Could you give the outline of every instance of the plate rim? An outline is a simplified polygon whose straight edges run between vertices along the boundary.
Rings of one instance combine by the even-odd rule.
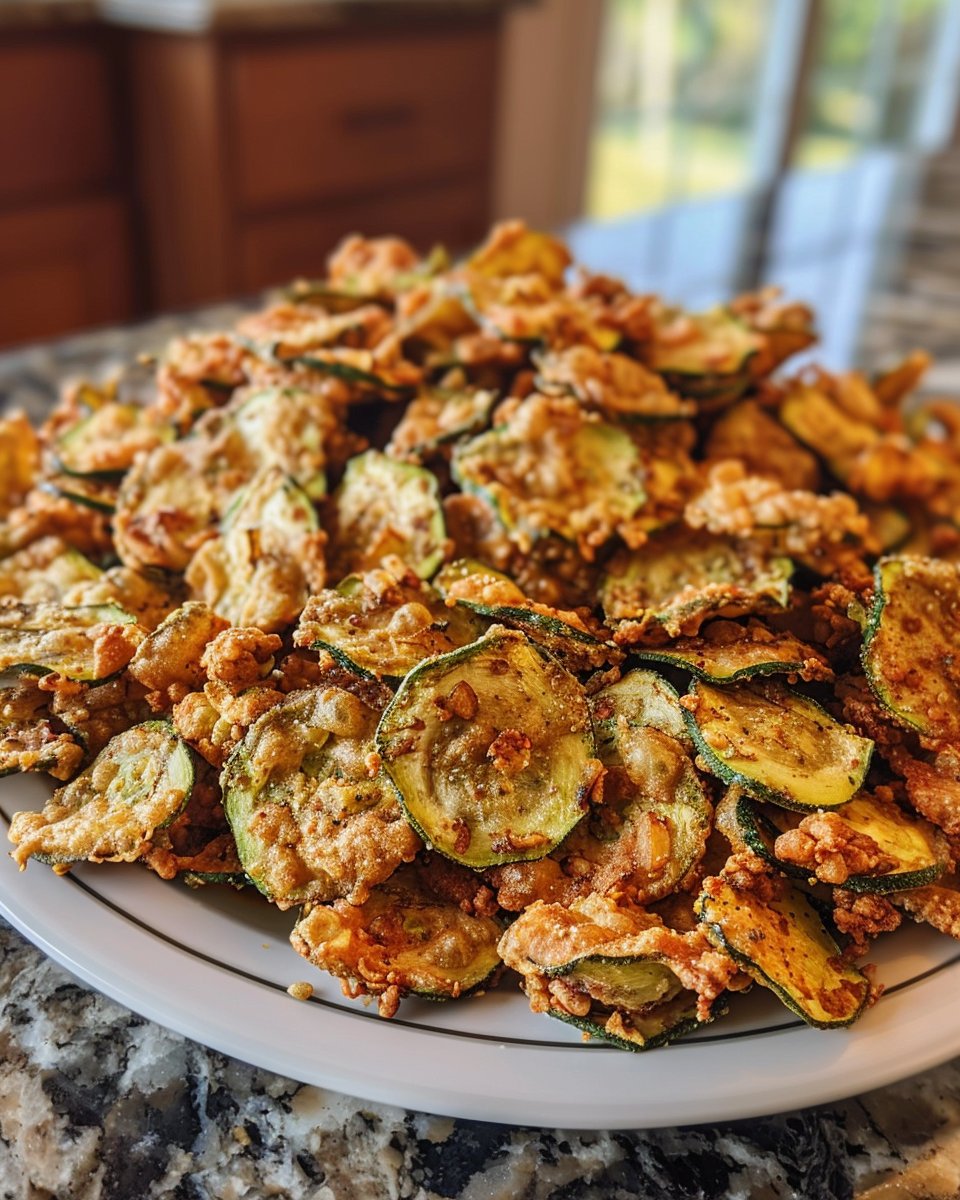
[[[503,1041],[454,1030],[372,1020],[361,1010],[293,1001],[273,980],[260,980],[172,940],[121,911],[90,882],[76,878],[69,906],[60,904],[66,880],[36,868],[24,876],[7,856],[0,873],[0,913],[32,943],[82,981],[140,1015],[216,1051],[309,1085],[335,1089],[357,1098],[442,1115],[501,1124],[585,1130],[644,1129],[745,1119],[836,1101],[886,1085],[935,1066],[960,1053],[960,1029],[935,1020],[939,1008],[950,1012],[960,974],[960,953],[934,970],[903,984],[853,1031],[816,1031],[791,1022],[784,1028],[749,1031],[717,1041],[683,1042],[640,1056],[603,1047]],[[167,884],[153,877],[142,881],[161,890]],[[836,1059],[824,1074],[824,1056]],[[279,1022],[285,1038],[273,1036]]]

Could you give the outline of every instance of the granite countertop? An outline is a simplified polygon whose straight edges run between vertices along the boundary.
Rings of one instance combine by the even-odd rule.
[[[527,1129],[434,1117],[365,1102],[242,1064],[168,1031],[88,989],[0,921],[0,1199],[5,1200],[148,1200],[152,1198],[239,1200],[285,1197],[319,1200],[424,1200],[642,1200],[667,1197],[820,1200],[935,1200],[960,1195],[960,1060],[893,1086],[842,1103],[768,1118],[683,1129],[606,1133]],[[49,405],[62,378],[79,375],[102,377],[145,348],[158,347],[184,326],[218,328],[232,321],[239,308],[231,304],[126,330],[112,330],[0,355],[0,406],[14,404],[38,415]],[[960,384],[956,361],[939,380]]]

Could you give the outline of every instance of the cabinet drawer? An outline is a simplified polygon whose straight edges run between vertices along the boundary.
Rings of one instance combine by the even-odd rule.
[[[133,308],[128,222],[121,200],[100,199],[59,206],[0,214],[0,272],[7,302],[0,307],[0,345],[52,336],[87,326],[129,319]]]
[[[390,234],[405,237],[424,252],[439,241],[456,253],[483,237],[489,217],[488,180],[478,180],[395,193],[357,203],[333,204],[309,213],[247,220],[241,233],[240,274],[239,290],[251,290],[288,281],[297,276],[319,276],[324,274],[327,256],[340,239],[351,232],[373,237]]]
[[[257,45],[242,42],[228,46],[224,67],[236,190],[241,208],[251,213],[328,197],[356,195],[390,185],[419,182],[456,174],[483,173],[489,168],[496,57],[495,26],[442,30],[331,36],[308,43],[286,39]]]
[[[116,171],[116,150],[110,106],[110,85],[107,52],[92,40],[46,38],[0,41],[0,162],[0,205],[63,196],[70,192],[105,184]]]

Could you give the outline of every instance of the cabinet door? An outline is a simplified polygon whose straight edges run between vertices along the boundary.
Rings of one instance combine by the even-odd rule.
[[[309,40],[283,39],[226,45],[225,74],[233,174],[239,207],[247,214],[323,199],[368,194],[390,185],[405,185],[489,173],[496,66],[496,25],[491,23],[442,30],[366,31],[361,35],[335,33]]]
[[[90,36],[46,35],[0,39],[0,188],[0,205],[22,204],[39,200],[47,203],[103,186],[117,174],[117,150],[110,104],[112,84],[107,50]]]
[[[51,336],[88,326],[129,319],[133,309],[128,225],[125,208],[121,200],[99,199],[0,215],[0,277],[3,281],[4,302],[0,307],[0,345]]]

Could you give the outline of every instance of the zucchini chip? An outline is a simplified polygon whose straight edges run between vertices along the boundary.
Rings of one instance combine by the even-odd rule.
[[[601,605],[608,620],[627,623],[617,630],[618,642],[665,641],[667,636],[695,635],[704,622],[715,617],[732,617],[784,608],[788,602],[792,563],[787,558],[768,558],[758,554],[756,549],[707,532],[678,527],[655,535],[638,550],[618,552],[611,560],[600,586]]]
[[[692,761],[679,742],[655,728],[634,726],[618,721],[615,743],[602,746],[600,756],[605,768],[602,804],[594,806],[586,820],[575,829],[561,849],[567,857],[582,861],[579,874],[589,873],[591,891],[615,892],[645,904],[659,900],[681,885],[703,857],[712,822],[712,809]]]
[[[599,756],[603,762],[611,755],[617,755],[617,744],[628,736],[631,729],[653,728],[671,737],[689,751],[693,746],[678,693],[669,682],[653,670],[639,668],[627,672],[620,680],[601,689],[592,696],[591,703]]]
[[[857,419],[844,409],[822,389],[796,381],[789,389],[780,406],[779,420],[796,439],[815,453],[824,461],[835,478],[842,482],[848,479],[857,461],[880,441],[880,434],[872,425]]]
[[[82,554],[57,537],[49,536],[40,539],[0,561],[0,596],[11,596],[28,603],[61,603],[75,585],[94,582],[102,576],[102,572]]]
[[[270,388],[238,392],[227,407],[207,412],[196,424],[189,435],[170,445],[161,446],[137,461],[125,477],[118,498],[113,537],[123,563],[134,568],[152,567],[179,572],[185,570],[198,547],[210,536],[242,490],[263,467],[278,466],[313,499],[325,494],[328,448],[340,435],[336,413],[327,398],[299,389]]]
[[[733,849],[747,848],[772,866],[796,878],[815,879],[857,893],[887,893],[922,887],[935,881],[948,868],[949,850],[943,834],[928,822],[906,813],[896,805],[862,793],[836,811],[808,816],[761,804],[740,793],[732,803],[732,817],[738,830]],[[873,864],[867,872],[862,869],[865,864]]]
[[[347,577],[336,589],[326,589],[310,597],[303,612],[294,639],[296,645],[329,652],[346,668],[374,678],[401,679],[423,659],[445,653],[475,641],[484,631],[486,623],[463,608],[447,606],[438,592],[411,573],[381,569]]]
[[[863,664],[870,687],[882,705],[900,724],[938,741],[956,743],[960,738],[960,655],[956,654],[960,629],[960,566],[926,558],[884,558],[876,565],[874,600],[864,639]]]
[[[486,242],[476,249],[465,264],[468,271],[479,276],[496,279],[524,275],[539,275],[556,289],[562,285],[565,272],[572,260],[569,250],[563,242],[547,234],[529,229],[521,220],[499,223],[491,232]]]
[[[508,533],[526,549],[535,539],[554,534],[577,545],[588,560],[616,531],[629,532],[629,523],[645,501],[644,472],[640,452],[625,430],[592,418],[574,401],[564,397],[551,398],[533,394],[516,407],[505,424],[457,446],[452,462],[454,479],[464,490],[474,492],[488,501]]]
[[[625,1049],[642,1050],[666,1043],[714,1018],[716,1002],[736,968],[713,953],[699,929],[685,935],[664,927],[655,915],[592,895],[565,907],[536,901],[505,931],[499,946],[505,963],[519,973],[533,1012],[543,1012],[576,1025],[587,1033]]]
[[[258,718],[232,753],[221,774],[223,804],[244,870],[259,890],[281,908],[342,898],[359,904],[403,862],[413,859],[421,843],[404,820],[388,782],[375,774],[372,741],[378,714],[349,692],[333,687],[296,693]]]
[[[5,721],[0,724],[0,777],[17,772],[45,772],[60,780],[67,780],[76,772],[84,758],[84,749],[71,733],[58,731],[48,719],[28,721]]]
[[[653,340],[642,348],[642,358],[648,367],[664,377],[668,385],[684,396],[697,400],[704,411],[725,407],[739,398],[752,381],[751,362],[763,347],[763,338],[727,308],[719,307],[701,314],[687,314],[668,309],[663,311],[661,323],[655,331]],[[676,336],[677,326],[682,326],[683,336]]]
[[[749,475],[758,475],[776,480],[786,490],[819,490],[821,473],[817,458],[807,449],[772,415],[755,400],[746,398],[721,415],[711,428],[705,447],[705,458],[710,464],[731,458],[740,461]]]
[[[378,566],[386,555],[395,555],[404,560],[420,578],[429,579],[443,560],[446,550],[446,533],[436,477],[427,470],[389,458],[379,451],[372,450],[350,459],[343,480],[332,499],[331,560],[339,577],[360,573]]]
[[[727,784],[737,784],[754,797],[783,807],[800,810],[835,809],[848,802],[861,787],[870,762],[874,744],[833,719],[813,701],[781,685],[771,682],[761,685],[742,684],[720,687],[696,682],[687,697],[684,710],[690,731],[705,767]]]
[[[479,433],[489,425],[492,412],[499,393],[487,389],[464,386],[460,387],[439,387],[420,392],[407,406],[403,416],[393,433],[386,452],[395,457],[420,459],[459,439]]]
[[[302,610],[312,587],[321,582],[324,576],[323,535],[319,533],[317,517],[309,497],[276,466],[262,469],[237,499],[225,517],[221,536],[204,543],[191,560],[184,577],[194,597],[204,600],[209,608],[236,626],[256,627],[264,633],[278,633],[296,620]]]
[[[64,474],[54,474],[44,478],[38,485],[40,490],[96,512],[112,515],[116,510],[119,492],[119,483],[114,480],[106,480],[89,477],[74,477]]]
[[[442,568],[434,582],[454,611],[465,609],[505,626],[518,629],[547,650],[572,673],[598,669],[608,663],[616,663],[622,660],[622,651],[589,629],[581,614],[557,609],[530,600],[509,577],[475,560],[460,559]]]
[[[129,469],[137,455],[175,439],[177,430],[171,425],[158,421],[153,413],[140,405],[107,402],[60,434],[53,445],[53,453],[58,469],[66,475],[110,480],[119,478]]]
[[[600,774],[587,701],[577,681],[522,633],[495,626],[479,642],[420,664],[406,678],[384,714],[376,737],[384,768],[395,785],[408,818],[429,845],[458,862],[476,868],[542,857],[559,844],[588,809],[590,793]]]
[[[550,352],[535,358],[538,371],[535,384],[542,392],[574,395],[581,403],[598,410],[609,419],[642,422],[684,419],[695,415],[697,407],[669,390],[661,377],[627,355],[619,353],[603,353],[588,345],[575,345],[562,350]]]
[[[0,603],[0,671],[11,670],[37,674],[55,673],[71,680],[93,682],[104,680],[128,664],[145,633],[133,616],[115,604],[69,607],[51,603],[30,604],[8,600]]]
[[[746,887],[722,875],[706,878],[696,908],[703,932],[713,945],[727,953],[756,982],[774,992],[785,1005],[812,1026],[826,1029],[849,1025],[860,1015],[870,996],[870,981],[858,970],[842,961],[839,949],[808,898],[784,878],[769,876],[754,876],[752,886]]]
[[[633,654],[638,658],[684,669],[696,678],[709,683],[724,684],[775,674],[797,676],[805,681],[833,679],[833,671],[820,653],[788,632],[773,633],[757,621],[745,627],[730,622],[720,621],[708,626],[701,637],[678,639],[666,646],[654,648],[636,647]]]
[[[462,998],[484,988],[501,966],[497,947],[502,931],[501,923],[489,916],[466,912],[456,901],[437,895],[430,886],[428,873],[418,865],[401,866],[387,881],[376,887],[362,904],[353,905],[341,900],[329,905],[308,905],[289,938],[295,950],[310,962],[340,979],[346,996],[373,995],[381,996],[380,1015],[392,1016],[399,998],[411,994],[438,1001]]]
[[[14,813],[8,837],[17,846],[12,856],[22,868],[32,856],[60,868],[77,861],[133,861],[143,856],[154,831],[172,822],[188,801],[194,784],[194,764],[191,752],[166,722],[150,721],[133,727],[112,738],[91,765],[72,781],[56,791],[42,811]]]

